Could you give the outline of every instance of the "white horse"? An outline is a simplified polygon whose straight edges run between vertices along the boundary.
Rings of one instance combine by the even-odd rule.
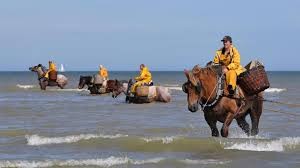
[[[62,89],[67,85],[68,81],[67,77],[63,76],[65,75],[59,74],[57,76],[57,80],[55,81],[51,81],[44,77],[45,71],[46,71],[45,68],[44,69],[42,65],[39,65],[31,67],[28,69],[33,72],[36,72],[38,76],[39,83],[41,90],[46,90],[46,87],[49,86],[57,86],[61,88]]]
[[[149,93],[147,97],[138,97],[136,96],[132,97],[128,95],[128,92],[132,84],[131,83],[130,81],[127,85],[127,83],[122,83],[116,80],[115,85],[115,87],[113,87],[112,96],[114,98],[115,98],[122,93],[124,93],[126,96],[126,102],[131,103],[149,103],[154,101],[167,103],[171,101],[171,95],[169,89],[165,87],[161,86],[149,86]]]

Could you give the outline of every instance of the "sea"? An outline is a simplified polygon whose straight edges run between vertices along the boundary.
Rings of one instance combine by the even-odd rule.
[[[93,75],[97,72],[60,72],[68,78],[69,82],[64,90],[57,87],[48,87],[46,91],[40,91],[36,74],[29,72],[0,72],[0,167],[131,167],[138,168],[142,167],[149,168],[159,167],[174,168],[188,167],[197,168],[241,168],[263,167],[268,168],[300,168],[300,72],[268,72],[271,87],[264,92],[265,98],[274,102],[264,102],[264,109],[260,121],[258,135],[247,137],[234,121],[230,126],[228,138],[216,137],[211,137],[211,131],[204,119],[203,112],[200,110],[194,114],[188,111],[186,94],[182,92],[181,85],[187,80],[183,72],[152,72],[155,85],[168,87],[172,96],[171,103],[126,104],[124,94],[115,99],[109,94],[93,96],[85,89],[77,89],[80,75]],[[110,79],[127,80],[136,76],[138,72],[116,72],[110,72]],[[246,120],[251,123],[249,116]],[[219,130],[223,124],[219,123]]]

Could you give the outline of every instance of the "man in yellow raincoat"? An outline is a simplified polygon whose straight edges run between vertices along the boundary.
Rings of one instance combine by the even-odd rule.
[[[216,64],[220,64],[226,66],[226,69],[222,72],[224,72],[226,77],[226,81],[228,85],[229,94],[232,95],[234,95],[236,87],[237,78],[241,73],[245,71],[245,69],[241,66],[240,61],[240,55],[237,49],[237,48],[234,47],[232,43],[232,39],[230,36],[226,36],[220,41],[222,41],[224,46],[220,49],[216,51],[216,55],[215,55],[213,63]]]
[[[136,82],[131,88],[131,93],[134,94],[136,90],[136,89],[138,86],[147,85],[151,85],[152,81],[152,76],[148,68],[143,64],[141,64],[140,67],[140,74],[139,76],[135,78]]]
[[[103,81],[102,86],[105,87],[106,87],[108,78],[108,72],[106,68],[102,65],[100,65],[99,68],[99,75],[102,77]]]
[[[50,61],[49,62],[49,68],[45,75],[45,79],[46,78],[49,80],[50,79],[49,74],[53,72],[53,73],[57,74],[56,64],[55,66],[54,62]]]

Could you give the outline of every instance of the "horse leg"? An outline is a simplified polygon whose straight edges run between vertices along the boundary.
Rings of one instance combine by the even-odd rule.
[[[223,126],[221,130],[221,136],[224,137],[228,137],[228,130],[231,123],[234,118],[234,113],[228,112],[228,113],[224,122]]]
[[[211,132],[212,136],[217,137],[219,136],[219,131],[218,131],[216,123],[217,123],[217,120],[212,117],[212,116],[207,113],[204,113],[204,116],[207,123],[210,127],[211,128]]]
[[[42,90],[46,90],[47,83],[45,82],[47,81],[41,81],[40,79],[39,83],[41,91]]]
[[[259,120],[262,113],[263,104],[262,100],[258,100],[254,102],[250,112],[251,122],[252,122],[251,135],[254,136],[258,134],[259,130],[258,126],[259,124]]]
[[[59,84],[61,83],[56,82],[57,86],[61,89],[65,89],[64,88],[65,85],[63,84]]]
[[[236,119],[237,122],[239,126],[247,135],[248,137],[250,134],[250,130],[249,125],[245,119],[247,113],[248,115],[248,113],[247,111],[246,114]]]

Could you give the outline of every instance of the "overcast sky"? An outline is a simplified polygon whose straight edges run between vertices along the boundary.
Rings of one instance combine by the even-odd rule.
[[[299,66],[300,14],[300,0],[271,1],[251,0],[252,1],[230,0],[211,0],[207,1],[193,0],[79,0],[18,0],[2,0],[0,7],[0,71],[9,70],[27,70],[29,66],[40,63],[47,64],[48,60],[53,60],[57,63],[65,65],[66,70],[97,70],[99,64],[103,64],[110,70],[137,70],[140,63],[148,65],[151,70],[182,70],[186,68],[190,68],[196,64],[202,65],[213,59],[216,50],[222,46],[221,39],[224,35],[231,35],[235,45],[240,52],[243,66],[252,59],[262,60],[268,70],[300,70]]]

